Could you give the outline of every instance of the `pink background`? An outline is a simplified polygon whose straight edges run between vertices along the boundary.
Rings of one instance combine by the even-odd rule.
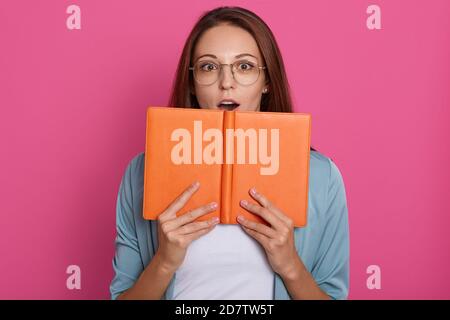
[[[450,203],[449,199],[450,179],[450,25],[448,0],[408,0],[284,1],[280,0],[228,1],[199,0],[195,1],[60,1],[28,1],[6,0],[0,2],[0,162],[0,299],[109,299],[109,284],[113,275],[111,262],[114,252],[116,198],[120,181],[128,162],[138,153],[144,151],[145,112],[148,105],[166,105],[173,75],[186,36],[201,12],[223,4],[242,5],[256,12],[269,24],[278,40],[285,61],[297,111],[313,114],[312,145],[337,162],[346,183],[351,233],[351,268],[350,299],[450,299]],[[382,30],[367,30],[366,9],[372,3],[381,7]],[[81,30],[68,30],[66,8],[73,3],[81,7]],[[71,263],[81,267],[81,290],[68,290],[66,269]],[[381,290],[368,290],[366,268],[373,264],[381,266]]]

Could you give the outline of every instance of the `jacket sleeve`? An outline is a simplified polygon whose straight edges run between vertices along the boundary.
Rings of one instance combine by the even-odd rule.
[[[110,289],[111,299],[115,299],[123,292],[132,287],[144,269],[139,249],[135,223],[133,216],[133,203],[132,199],[133,185],[133,172],[137,172],[133,168],[135,165],[135,158],[129,164],[121,181],[117,198],[116,207],[116,225],[115,254],[112,262],[114,275],[110,285]]]
[[[348,295],[349,283],[349,236],[348,213],[345,188],[342,176],[339,170],[332,160],[329,158],[330,169],[329,174],[323,231],[315,261],[311,272],[317,283],[321,289],[334,299],[346,299]]]

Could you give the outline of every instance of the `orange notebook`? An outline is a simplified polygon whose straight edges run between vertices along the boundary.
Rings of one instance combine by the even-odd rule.
[[[306,226],[307,213],[311,118],[309,114],[291,113],[228,111],[206,109],[149,107],[147,112],[144,184],[143,217],[148,220],[155,220],[183,190],[195,181],[200,181],[200,187],[177,215],[181,215],[189,210],[202,206],[214,201],[219,205],[217,210],[200,217],[196,221],[203,221],[218,215],[222,224],[237,224],[236,217],[241,214],[250,220],[267,224],[262,218],[243,209],[239,203],[244,199],[253,203],[258,203],[248,194],[249,188],[254,187],[293,220],[296,227]]]

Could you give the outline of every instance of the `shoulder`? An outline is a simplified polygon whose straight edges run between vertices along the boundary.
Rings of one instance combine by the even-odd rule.
[[[313,188],[317,183],[321,186],[328,186],[332,183],[340,180],[342,183],[342,175],[340,170],[332,158],[329,157],[318,151],[310,151],[310,174],[309,178]],[[145,152],[140,152],[129,161],[126,171],[126,173],[134,184],[139,185],[143,177],[145,162]]]
[[[145,152],[140,152],[131,159],[128,165],[127,171],[129,171],[131,188],[133,189],[133,202],[135,205],[134,207],[136,208],[135,212],[138,217],[142,218],[140,212],[142,205],[142,201],[144,182]]]
[[[329,204],[333,197],[333,194],[344,191],[344,184],[341,172],[333,159],[317,151],[310,151],[310,163],[309,186],[309,194],[311,202],[311,205],[315,206],[321,212],[327,211]]]
[[[128,174],[132,177],[139,177],[144,168],[145,153],[141,152],[134,156],[129,162],[126,170]]]
[[[333,159],[318,151],[311,151],[310,154],[309,191],[309,198],[313,204],[321,204],[325,206],[333,198],[333,194],[340,193],[345,193],[344,188],[344,181],[340,170]],[[142,200],[144,179],[145,154],[144,152],[140,152],[133,157],[129,162],[126,171],[126,183],[132,191],[132,202],[135,204],[141,204]],[[321,208],[322,210],[327,208]]]
[[[328,189],[332,183],[343,183],[342,173],[332,158],[329,157],[318,151],[310,151],[310,172],[309,177],[310,187],[314,190],[323,188]],[[131,159],[127,165],[126,174],[129,178],[131,183],[137,188],[142,187],[145,162],[145,152],[140,152]]]
[[[124,209],[117,212],[128,217],[129,220],[132,220],[132,216],[138,216],[141,204],[143,188],[144,162],[144,153],[142,152],[131,158],[128,162],[124,173],[122,179],[119,192],[120,209]]]
[[[342,179],[342,175],[340,170],[336,164],[333,159],[317,151],[310,151],[310,178],[314,179],[314,181],[324,183],[326,182],[329,183],[337,179]]]

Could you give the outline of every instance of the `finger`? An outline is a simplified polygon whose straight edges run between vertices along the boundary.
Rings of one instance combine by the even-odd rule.
[[[217,225],[213,225],[206,229],[203,229],[190,234],[186,235],[186,238],[188,241],[190,243],[195,240],[206,234],[212,230]]]
[[[261,244],[265,249],[268,247],[269,239],[264,235],[256,231],[251,229],[244,226],[243,227],[243,228],[246,232],[247,233]]]
[[[218,207],[217,203],[213,202],[209,204],[189,211],[182,215],[172,220],[168,221],[164,224],[166,224],[165,230],[168,231],[166,232],[174,230],[186,224],[195,220],[199,217],[208,213],[215,211]]]
[[[273,227],[277,230],[278,230],[282,229],[283,225],[282,221],[273,213],[267,209],[258,205],[249,202],[243,199],[240,203],[243,208],[250,212],[255,214],[259,216],[268,222]]]
[[[192,184],[181,193],[168,207],[159,217],[160,221],[164,221],[175,216],[178,211],[182,209],[187,202],[198,189],[199,189],[200,183],[197,181]]]
[[[250,229],[258,232],[268,237],[269,238],[275,238],[277,234],[277,232],[273,229],[263,224],[251,221],[240,215],[237,218],[238,222],[243,226]]]
[[[254,199],[264,207],[277,215],[277,217],[284,221],[288,225],[292,223],[291,219],[288,217],[278,208],[272,203],[263,195],[259,193],[254,187],[249,190],[249,193],[252,197]]]
[[[190,234],[198,231],[204,229],[208,228],[215,225],[219,223],[219,217],[215,217],[206,221],[196,222],[189,223],[182,226],[176,230],[176,234],[183,235]]]

